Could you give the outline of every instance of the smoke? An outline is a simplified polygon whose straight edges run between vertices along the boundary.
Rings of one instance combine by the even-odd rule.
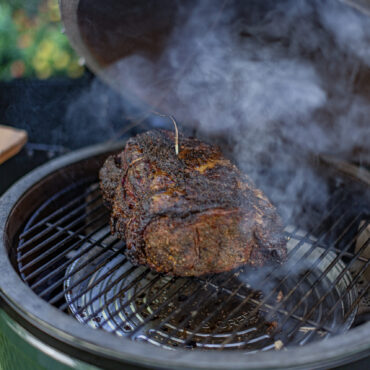
[[[114,139],[130,122],[129,117],[138,115],[137,109],[133,106],[129,105],[123,100],[121,96],[110,87],[95,79],[76,96],[73,102],[69,104],[66,110],[64,119],[66,123],[66,128],[69,132],[68,137],[68,146],[72,148],[91,145]],[[61,139],[57,136],[63,136],[63,132],[59,131],[52,133],[52,140],[57,142]]]
[[[324,10],[321,15],[321,20],[323,25],[332,35],[335,40],[336,44],[342,52],[354,55],[359,58],[362,62],[368,66],[370,66],[370,51],[369,47],[370,39],[370,17],[367,17],[347,6],[341,6],[329,1],[322,4]]]
[[[365,147],[369,132],[370,105],[366,97],[357,92],[354,83],[359,69],[370,66],[370,18],[336,0],[230,1],[181,2],[173,30],[161,55],[153,59],[139,53],[121,60],[108,70],[107,74],[116,78],[123,94],[129,91],[150,102],[167,114],[173,114],[183,125],[195,127],[199,136],[216,139],[221,137],[225,148],[238,164],[271,198],[285,218],[297,217],[306,203],[323,210],[328,197],[327,183],[311,168],[308,158],[319,153],[350,153],[354,148]]]

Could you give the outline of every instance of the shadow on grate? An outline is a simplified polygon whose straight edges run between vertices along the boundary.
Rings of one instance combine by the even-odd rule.
[[[369,282],[362,279],[370,271],[369,260],[364,252],[369,246],[369,239],[360,238],[369,226],[369,217],[362,208],[346,207],[348,198],[339,192],[333,196],[330,209],[314,227],[307,230],[291,221],[285,230],[288,241],[289,258],[286,264],[255,269],[245,267],[226,273],[198,278],[176,278],[155,273],[146,268],[133,266],[124,255],[125,243],[111,236],[108,225],[109,215],[103,204],[97,183],[82,181],[65,189],[40,206],[27,223],[21,235],[17,251],[18,270],[23,280],[42,298],[87,325],[166,348],[237,349],[249,352],[281,348],[292,345],[301,345],[348,330],[352,324],[361,301],[369,289]]]

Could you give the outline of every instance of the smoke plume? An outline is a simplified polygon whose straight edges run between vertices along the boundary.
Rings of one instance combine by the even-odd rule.
[[[222,144],[225,151],[269,196],[285,218],[298,217],[306,203],[323,210],[328,197],[327,183],[313,170],[309,159],[320,153],[350,153],[359,148],[366,148],[369,135],[368,119],[370,115],[369,90],[361,87],[361,75],[369,77],[370,57],[370,18],[342,2],[335,0],[227,1],[203,0],[177,3],[178,10],[174,19],[172,31],[161,54],[153,59],[144,53],[129,56],[109,67],[105,74],[115,79],[124,96],[135,94],[163,113],[174,115],[181,125],[196,129],[197,135]]]

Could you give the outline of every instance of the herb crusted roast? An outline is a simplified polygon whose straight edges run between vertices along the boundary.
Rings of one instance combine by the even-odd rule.
[[[286,258],[286,241],[282,234],[282,225],[274,207],[258,188],[228,160],[224,158],[218,147],[212,146],[193,138],[181,138],[179,154],[174,153],[174,133],[164,130],[152,130],[136,136],[128,140],[123,152],[108,157],[100,171],[100,184],[105,202],[111,209],[111,230],[119,237],[125,240],[127,245],[126,254],[132,263],[148,266],[158,272],[181,276],[198,276],[203,274],[224,272],[245,264],[260,266],[270,260],[281,262]]]

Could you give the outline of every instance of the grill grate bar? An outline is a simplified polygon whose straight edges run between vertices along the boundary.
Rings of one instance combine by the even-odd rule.
[[[268,313],[275,309],[275,306],[266,302],[268,301],[264,301],[266,300],[260,301],[253,298],[253,294],[252,293],[250,297],[239,293],[235,294],[244,299],[244,303],[243,305],[249,302],[250,302],[256,305],[256,307],[253,311],[254,315],[255,314],[260,310]],[[291,318],[301,321],[303,320],[303,317],[302,317],[298,315],[292,314]],[[280,308],[277,312],[284,315],[288,315],[288,311]],[[319,324],[313,321],[310,321],[310,322],[313,326],[317,326]],[[232,294],[232,291],[226,288],[222,288],[230,294]],[[329,328],[325,326],[322,327],[329,332],[333,331]],[[243,323],[241,323],[241,327],[243,326]],[[215,332],[211,333],[215,335]],[[235,330],[239,330],[240,328],[239,328]],[[217,288],[217,286],[214,287]],[[240,306],[239,309],[241,308]]]
[[[217,308],[221,309],[227,305],[229,299],[236,295],[245,300],[239,304],[236,308],[231,311],[225,320],[229,319],[245,305],[247,304],[249,300],[253,297],[254,294],[252,290],[248,296],[243,296],[238,292],[246,285],[243,281],[234,291],[229,291],[230,295],[226,301]],[[267,274],[262,281],[262,283],[267,282],[273,275],[275,273],[279,270],[280,266],[276,266],[272,271]],[[289,254],[290,257],[295,254],[299,250],[300,246],[303,242],[299,241],[294,247]],[[201,322],[194,330],[196,333],[200,328]],[[186,342],[190,341],[194,335],[193,335],[188,339],[187,337]],[[208,322],[211,318],[211,314],[205,322]],[[212,334],[216,334],[217,330],[212,333]]]
[[[45,247],[51,242],[69,231],[68,228],[72,228],[79,224],[79,223],[83,222],[88,215],[87,214],[83,214],[65,227],[63,227],[59,230],[53,235],[37,245],[37,246],[28,251],[23,254],[18,259],[18,263],[22,262],[25,259],[31,255],[41,250]],[[89,214],[90,215],[102,208],[102,205],[98,205],[100,206],[94,208]],[[107,215],[107,211],[103,211],[100,216],[102,217]],[[87,226],[79,227],[78,232],[82,230]],[[36,259],[44,256],[46,252],[39,255]],[[65,242],[69,240],[68,237],[61,242]],[[90,220],[90,227],[93,223]],[[74,237],[74,235],[70,235],[70,238]],[[27,269],[27,265],[23,267]],[[57,245],[59,244],[61,243],[57,243]]]
[[[315,287],[328,273],[339,260],[341,257],[340,253],[320,275],[302,297],[297,302],[289,312],[287,318],[286,316],[281,325],[284,326],[289,318],[289,315],[292,315],[304,301],[306,299],[311,295]],[[356,260],[354,258],[340,273],[331,285],[327,288],[327,292],[320,297],[318,301],[314,304],[308,313],[303,317],[303,321],[307,321],[308,319],[317,308],[325,299],[336,286],[338,283],[348,271],[351,266]],[[298,328],[297,325],[290,334],[291,337]],[[366,246],[364,245],[357,254],[361,254]],[[276,308],[278,308],[284,303],[283,299],[277,306]],[[348,288],[347,286],[346,292],[348,292]],[[346,246],[349,247],[350,243]]]
[[[84,242],[88,242],[90,239],[90,237],[96,233],[96,229],[95,231],[89,234],[83,238],[66,248],[57,256],[53,258],[48,262],[32,272],[25,278],[25,281],[29,282],[29,280],[42,273],[45,271],[55,263],[59,262],[60,258],[65,256],[69,253],[75,249],[80,247]],[[30,288],[36,288],[39,284],[39,282],[45,278],[55,276],[61,268],[59,265],[58,268],[52,271],[36,282]],[[101,230],[105,228],[105,224],[100,226],[97,230]],[[73,262],[71,259],[62,264],[63,266],[67,263]]]
[[[312,316],[313,313],[317,306],[322,302],[323,302],[330,292],[331,289],[334,289],[337,284],[343,277],[345,273],[346,273],[356,260],[351,260],[345,269],[344,268],[331,285],[328,290],[325,294],[321,296],[314,306],[311,309],[303,318],[305,320]],[[357,253],[358,255],[362,253],[370,243],[369,239],[359,250]],[[310,289],[305,295],[307,296],[312,293]],[[292,311],[294,312],[296,308],[294,309],[293,307]],[[330,264],[327,269],[331,268]],[[353,303],[351,307],[355,307]],[[348,292],[348,288],[347,287],[346,292]],[[290,337],[293,334],[289,334]],[[327,271],[325,269],[325,271],[323,273]],[[351,312],[351,310],[348,311]],[[304,299],[303,297],[302,300]]]
[[[284,315],[285,316],[289,316],[289,312],[286,310],[281,308],[277,309],[274,308],[276,307],[272,305],[265,302],[257,309],[265,310],[268,314],[272,312],[274,310],[279,313]],[[302,323],[304,322],[303,317],[294,313],[289,317]],[[309,319],[305,321],[315,327],[319,327],[318,323]],[[321,328],[330,333],[333,333],[332,329],[326,326],[327,325],[322,325]],[[253,299],[250,300],[254,303],[258,304],[261,303]]]
[[[176,278],[172,278],[172,279],[166,282],[149,301],[139,306],[136,311],[130,314],[127,318],[129,320],[130,320],[138,313],[142,313],[143,309],[148,307],[159,297],[162,292],[174,282]],[[117,309],[113,314],[114,316],[118,314],[119,312]],[[186,286],[185,282],[181,288],[185,288]],[[168,304],[170,301],[166,302],[164,302]]]
[[[356,257],[353,253],[346,251],[347,252],[343,252],[343,257],[349,257],[350,259],[357,258],[357,260],[365,263],[369,261],[370,258],[368,258],[364,256],[358,256]],[[332,248],[332,251],[336,253],[340,253],[342,249]]]
[[[168,335],[167,340],[163,343],[161,343],[165,345],[169,340],[169,336],[177,330],[179,331],[183,329],[190,320],[197,314],[198,314],[201,307],[208,303],[211,298],[217,294],[218,290],[216,288],[213,293],[205,295],[197,304],[197,306],[192,310],[191,314],[187,316],[181,321],[179,323],[176,327],[177,328],[172,330]],[[166,317],[166,319],[160,322],[153,330],[158,330],[166,324],[172,318],[179,314],[184,307],[179,307],[179,308]],[[197,297],[201,291],[203,287],[198,288],[186,301],[185,306],[190,306],[192,302],[194,302]],[[223,282],[220,287],[225,286],[235,275],[235,273],[231,273]],[[209,284],[213,284],[211,282],[217,278],[215,277],[210,280]],[[193,314],[195,311],[195,315]]]
[[[55,257],[51,259],[45,264],[36,269],[24,279],[28,282],[36,276],[39,275],[44,272],[55,264],[60,261],[61,257],[65,257],[69,253],[83,244],[92,234],[90,234],[85,237],[86,240],[80,240],[76,242],[67,248],[66,248]],[[33,284],[30,288],[35,288],[42,283],[45,278],[56,275],[61,269],[60,265],[58,267]],[[98,230],[104,229],[105,225],[101,225]]]
[[[342,279],[345,273],[347,273],[352,264],[357,260],[353,259],[341,272],[335,280],[328,289],[326,294],[319,299],[319,300],[305,316],[299,319],[303,322],[306,322],[313,326],[315,330],[324,329],[328,332],[333,333],[331,329],[327,328],[323,325],[318,326],[315,322],[308,319],[313,313],[318,306],[329,294],[331,290],[335,288],[336,284]],[[312,292],[313,288],[321,277],[321,276],[315,282],[310,289],[289,312],[286,313],[285,318],[281,325],[281,330],[289,318],[294,316],[294,313],[298,307]],[[347,314],[344,318],[344,322],[345,321],[357,305],[359,300],[358,300],[352,304]],[[274,309],[272,306],[272,311],[268,313],[270,317],[271,316],[278,311],[283,302],[281,301]],[[334,260],[326,269],[322,274],[322,275],[326,275],[331,268],[335,265]],[[346,290],[346,291],[342,293],[342,298],[353,288],[354,284],[349,285]],[[299,329],[299,322],[289,335],[291,338],[295,332]],[[362,253],[366,247],[365,245],[356,253],[356,257]],[[365,229],[365,225],[361,228],[360,228],[357,234],[359,234]],[[349,244],[348,242],[347,248],[351,245],[355,238],[355,236]],[[341,300],[337,300],[335,307],[341,302]],[[337,256],[336,259],[337,261],[342,256]],[[334,308],[328,312],[332,313]],[[366,267],[370,262],[368,260]],[[325,322],[325,319],[320,320]],[[329,313],[325,316],[328,317]],[[365,244],[367,245],[369,241]]]
[[[34,265],[42,260],[46,257],[57,251],[57,250],[68,242],[73,240],[73,235],[69,235],[69,236],[48,249],[42,253],[37,257],[25,265],[20,268],[20,272],[23,272],[30,267],[34,266]],[[46,269],[51,265],[50,261],[39,268],[35,270],[27,276],[25,280],[28,281],[35,276]],[[102,213],[95,217],[86,224],[86,226],[90,226],[106,217],[106,213]],[[82,241],[81,240],[73,244],[76,246],[81,245]],[[63,252],[58,255],[61,256]],[[103,226],[102,224],[99,228]],[[82,230],[85,226],[81,228]]]
[[[363,290],[358,296],[355,301],[353,307],[354,305],[354,308],[359,304],[361,300],[369,290],[370,286],[370,282],[369,281]],[[344,319],[347,319],[352,312],[353,311],[350,311],[345,314]],[[369,263],[367,263],[366,265],[368,268],[369,264]],[[361,268],[361,271],[365,271],[364,269],[362,270]],[[358,275],[359,277],[361,276],[359,275]]]
[[[193,338],[196,332],[198,332],[202,326],[211,320],[223,307],[227,306],[228,303],[238,292],[241,289],[246,285],[243,281],[229,296],[221,305],[217,307],[215,311],[213,311],[211,315],[207,316],[193,331],[194,333],[188,336],[185,341],[185,343],[186,343],[190,342]],[[272,274],[267,274],[262,283],[267,280],[271,275]],[[364,258],[365,262],[369,262],[369,259]],[[344,255],[348,254],[344,251],[342,251],[343,255]],[[301,319],[305,320],[308,318],[304,317]],[[286,319],[289,319],[289,316],[287,314]],[[344,297],[347,292],[346,291],[343,295],[343,297]],[[359,261],[359,256],[357,256],[359,253],[356,256]],[[337,300],[337,304],[341,303]],[[341,275],[348,271],[346,270]],[[329,294],[330,293],[326,294],[324,298]],[[350,291],[350,288],[346,289]],[[341,279],[337,279],[338,281]],[[334,285],[333,283],[333,287],[334,289]],[[321,326],[318,328],[322,328]],[[258,331],[259,327],[257,327]],[[359,234],[361,231],[360,229]]]
[[[354,258],[354,254],[348,252],[348,248],[344,250],[342,249],[335,248],[335,245],[338,245],[339,243],[349,231],[357,222],[363,218],[363,215],[358,215],[352,219],[342,231],[339,236],[335,239],[335,241],[331,243],[330,247],[330,251],[342,253],[342,255],[347,254]],[[361,227],[356,233],[356,234],[352,239],[351,241],[346,243],[347,245],[352,243],[357,239],[358,235],[362,233],[366,227]],[[321,247],[319,248],[325,249],[328,247],[320,244],[320,241],[318,241],[314,243],[316,247]],[[311,242],[307,235],[306,233],[306,235],[302,237],[305,241],[309,243]],[[345,212],[340,219],[339,220],[340,222],[342,218],[345,218]]]
[[[122,253],[122,250],[115,250],[114,253],[105,259],[104,263],[99,264],[97,267],[88,274],[84,275],[79,279],[69,286],[69,291],[75,288],[84,281],[90,277],[105,265],[106,265],[110,262],[116,257]],[[96,284],[92,284],[87,288],[83,290],[71,300],[70,299],[69,304],[75,303],[79,298],[85,294],[92,288],[107,277],[108,274],[103,275],[101,280],[97,281]],[[118,264],[109,272],[114,272],[118,270],[121,266]],[[63,309],[67,308],[67,303],[65,303],[60,307]],[[102,251],[101,255],[112,249],[108,249]],[[64,292],[59,293],[61,299],[64,294]],[[87,302],[87,305],[93,302],[94,300]],[[71,276],[78,271],[74,271],[74,273],[68,274]],[[69,278],[63,278],[64,281]],[[123,262],[126,263],[127,261]]]
[[[48,227],[43,230],[30,239],[25,242],[21,244],[20,250],[24,249],[35,242],[37,240],[50,233],[60,225],[72,218],[74,216],[85,210],[87,206],[89,206],[99,200],[99,195],[93,200],[88,203],[90,204],[83,204],[74,209],[69,213],[60,219],[54,224],[49,222],[43,223]],[[23,259],[27,257],[33,253],[37,251],[37,249],[31,249],[23,254],[22,257]],[[55,239],[54,235],[48,239],[46,239],[51,241]],[[74,227],[73,223],[71,227]],[[81,216],[84,217],[84,215]],[[37,245],[40,246],[40,244]]]
[[[68,277],[66,275],[61,278],[57,280],[46,289],[42,292],[42,295],[46,294],[52,291],[62,284]],[[44,277],[43,279],[48,278],[48,276],[53,275],[57,275],[59,272],[64,270],[64,267],[69,265],[73,262],[72,259],[68,260],[49,274]],[[89,246],[90,249],[96,246],[97,246],[96,242]],[[102,251],[105,252],[111,248],[107,245],[107,249],[103,249]],[[84,279],[80,280],[83,281],[90,275],[87,275]],[[63,296],[64,292],[61,292],[62,297]],[[75,274],[78,271],[74,271]],[[86,248],[87,249],[83,251],[85,251],[88,249]],[[33,286],[30,287],[33,288]],[[68,274],[71,275],[73,274]]]
[[[121,261],[114,266],[111,270],[103,275],[92,284],[80,292],[69,302],[70,304],[74,303],[82,296],[88,292],[109,276],[109,274],[118,270],[123,265],[127,264],[129,262],[125,259],[126,260]],[[109,289],[125,277],[129,276],[135,269],[133,265],[130,269],[123,274],[119,276],[109,285],[107,286],[105,290],[100,292],[98,295],[94,296],[91,300],[86,302],[84,306],[83,305],[78,312],[76,313],[81,314],[83,310],[87,308],[89,304],[93,303],[97,299],[103,295]],[[99,270],[99,265],[94,269],[93,273]],[[105,261],[107,262],[100,265],[101,267],[110,261]],[[62,306],[66,305],[66,303]]]
[[[87,237],[85,241],[90,243],[89,247],[82,249],[73,258],[69,259],[60,265],[53,271],[47,274],[32,285],[31,286],[32,289],[36,288],[47,280],[50,279],[66,268],[72,263],[96,246],[101,247],[100,243],[108,236],[111,234],[108,232],[102,237],[95,241],[91,242],[91,239]],[[56,281],[53,285],[58,285],[68,278],[74,274],[68,274],[62,278]],[[99,256],[95,256],[87,261],[74,272],[75,273],[79,271],[89,263]],[[106,247],[102,247],[101,254],[106,252],[105,248],[111,249],[110,244]],[[72,247],[68,248],[68,252],[73,249]]]
[[[104,291],[99,293],[91,299],[90,303],[81,308],[78,313],[81,314],[86,307],[101,296],[111,289],[116,284],[135,270],[136,269],[132,267],[131,269],[126,271],[116,279],[110,284],[111,286]],[[121,290],[119,294],[121,295],[126,292],[138,282],[143,278],[145,278],[150,272],[149,268],[145,270],[133,280],[131,281],[129,285],[126,286],[122,289]],[[92,314],[84,318],[84,320],[86,323],[92,318],[98,314],[104,311],[104,309],[108,307],[116,298],[116,296],[115,296],[110,299],[106,301],[105,300],[105,304],[100,306],[99,309]]]
[[[266,302],[264,302],[257,300],[252,297],[247,300],[258,306],[252,311],[256,313],[259,310],[269,313],[273,310],[275,310],[275,306]],[[286,310],[281,308],[275,311],[286,316],[290,313]],[[303,317],[292,313],[291,318],[292,318],[296,320],[301,321],[303,320]],[[316,327],[318,326],[318,323],[314,322],[315,321],[308,320],[309,323]],[[332,332],[332,329],[325,326],[325,325],[321,327],[329,332]],[[247,298],[247,296],[244,296],[240,294],[236,294],[238,295],[242,298]],[[233,292],[225,288],[230,294]]]
[[[245,283],[241,282],[236,289],[234,289],[224,302],[215,309],[211,314],[207,316],[192,330],[192,334],[188,335],[185,340],[185,344],[189,344],[192,339],[194,338],[195,334],[196,333],[206,324],[211,320],[225,307],[226,307],[233,297],[237,296],[238,292],[244,287],[245,287]]]
[[[330,246],[330,251],[336,253],[341,253],[342,251],[342,257],[347,257],[351,259],[355,257],[355,254],[347,250],[348,251],[343,251],[343,250],[334,246]],[[304,243],[312,244],[312,240],[308,238],[310,237],[304,236],[294,236],[294,239],[302,241],[302,245]],[[364,256],[359,256],[355,258],[357,258],[358,260],[366,263],[369,259],[368,257]],[[324,249],[328,249],[327,245],[315,242],[315,247],[318,247]],[[291,234],[285,231],[285,235],[288,236]],[[293,255],[293,249],[289,254],[290,256]]]
[[[352,306],[352,310],[348,310],[350,311],[344,316],[344,320],[348,319],[348,317],[358,305],[361,300],[366,294],[370,288],[370,280],[367,285],[365,287],[360,294],[358,294],[356,299],[353,303]],[[353,276],[353,279],[348,287],[348,290],[353,289],[362,276],[362,275],[370,265],[370,260],[368,260],[366,264],[364,264],[357,274]],[[324,318],[323,316],[323,321],[324,321],[333,313],[337,306],[341,303],[341,299],[345,297],[347,293],[347,290],[340,295],[340,299],[338,299],[330,309],[326,312]],[[318,330],[321,328],[315,328],[312,330]]]
[[[49,221],[55,217],[60,215],[67,211],[76,204],[77,204],[81,201],[85,200],[86,196],[93,192],[97,190],[99,184],[93,184],[90,189],[84,190],[83,194],[76,197],[55,211],[51,213],[46,217],[39,221],[35,224],[29,227],[26,226],[25,231],[20,234],[19,239],[23,239],[32,232],[39,227],[43,227],[45,223]],[[74,185],[67,187],[53,196],[48,199],[34,214],[31,218],[29,222],[33,221],[40,213],[43,210],[49,205],[54,202],[59,198],[67,193],[72,190],[86,183],[85,180]],[[23,245],[19,245],[17,250],[22,250]]]
[[[332,251],[330,247],[328,249],[324,249],[320,255],[310,267],[307,272],[303,275],[296,286],[292,289],[290,291],[278,305],[278,307],[283,305],[288,299],[297,289],[298,285],[306,279],[310,275],[312,270],[316,268],[328,254]],[[310,288],[302,298],[298,301],[296,305],[296,309],[301,305],[305,298],[312,293],[313,289],[324,279],[327,274],[331,269],[339,260],[342,254],[338,254],[335,258],[329,265],[321,274],[319,278],[317,278]],[[352,242],[348,243],[345,250],[351,246]],[[339,240],[337,238],[336,242]]]
[[[88,240],[85,238],[87,237],[80,231],[86,231],[83,229],[78,232],[72,231],[59,226],[57,226],[56,229],[75,238],[86,241],[91,241],[91,240],[90,236]],[[90,234],[92,235],[96,233],[98,231],[103,229],[99,229]],[[102,227],[102,228],[106,227],[106,223],[104,223],[104,227]],[[47,223],[46,225],[52,225],[48,223]]]
[[[132,338],[134,334],[135,334],[142,329],[141,328],[145,326],[148,323],[165,307],[175,298],[182,289],[185,289],[194,281],[189,279],[183,285],[178,288],[169,296],[165,302],[164,302],[155,310],[143,321],[141,326],[137,327],[130,333],[130,337]]]
[[[145,303],[139,306],[136,311],[127,316],[127,321],[130,321],[136,314],[141,313],[143,309],[147,307],[157,299],[163,291],[165,289],[169,286],[174,282],[176,278],[172,278],[164,284],[162,286],[152,298],[152,299]],[[147,289],[147,288],[139,290],[133,297],[122,305],[122,309],[123,308],[127,306],[133,302],[141,293]],[[148,288],[156,283],[156,281],[160,280],[160,275],[157,275],[156,278],[152,279],[150,283],[148,284]],[[117,309],[111,313],[111,318],[114,318],[120,311],[120,309]],[[99,323],[99,326],[102,327],[110,320],[107,319],[102,322]],[[118,328],[113,331],[117,332]]]
[[[308,251],[299,259],[297,263],[304,260],[307,256],[311,254],[315,248],[317,243],[321,242],[330,231],[347,215],[343,213],[332,226],[328,231],[322,234],[316,242],[312,244]],[[256,314],[261,307],[266,304],[268,300],[272,298],[273,296],[286,280],[290,277],[289,271],[284,278],[280,281],[262,301],[260,305],[256,307],[256,310],[252,310],[253,314]],[[238,331],[247,321],[251,317],[252,313],[249,313],[247,316],[233,332],[223,343],[222,348],[232,340],[236,337]],[[247,296],[247,299],[239,304],[235,309],[231,311],[226,320],[233,314],[239,310],[243,305],[247,303],[246,300],[252,298]],[[299,285],[303,282],[302,278],[296,285],[293,289],[296,290]],[[292,290],[288,294],[289,296],[293,295]],[[317,265],[319,263],[316,259],[314,265]],[[280,311],[280,308],[277,312],[285,314],[285,313]],[[285,295],[285,301],[289,298]],[[299,241],[303,244],[303,240]],[[293,315],[291,317],[295,318]],[[316,327],[317,324],[314,323]],[[315,266],[310,267],[314,268]],[[330,329],[327,330],[330,331]]]
[[[350,284],[348,288],[348,290],[353,288],[363,275],[363,274],[369,266],[370,264],[370,258],[361,268],[358,272],[357,274],[353,275],[353,279]],[[369,286],[370,282],[365,286],[367,287],[363,290],[362,294],[358,295],[355,301],[352,306],[356,307],[361,299],[366,293],[366,292],[369,288]],[[331,314],[334,310],[336,306],[340,303],[339,299],[327,313],[327,316]],[[343,292],[341,296],[342,298],[346,293],[347,292]],[[368,241],[364,243],[367,245],[369,244],[369,240],[366,240]],[[350,313],[345,316],[345,320],[347,318]]]
[[[69,286],[70,291],[71,290],[78,286],[81,283],[90,277],[95,273],[101,268],[106,265],[119,255],[120,255],[125,247],[126,246],[122,246],[121,248],[115,251],[101,263],[94,268],[94,270],[90,271],[89,274],[86,274]],[[95,284],[91,284],[89,287],[83,290],[70,301],[70,305],[71,304],[75,303],[82,295],[86,294],[89,290],[95,286]],[[116,264],[109,273],[116,272],[121,266],[120,264]],[[107,252],[112,249],[108,247],[102,251],[101,255]],[[97,284],[103,280],[108,276],[108,273],[101,277],[102,280],[97,281],[96,284]],[[60,293],[60,299],[64,295],[64,291]],[[61,307],[66,308],[66,303]],[[63,280],[67,280],[66,276]],[[125,264],[128,261],[124,261]],[[74,274],[68,274],[72,276]],[[94,260],[96,257],[94,255]],[[78,272],[76,270],[74,273]]]
[[[317,284],[319,280],[321,281],[327,274],[331,269],[340,259],[343,255],[343,251],[341,251],[329,265],[321,274],[320,276],[315,282],[312,287],[312,288]],[[342,277],[346,273],[356,260],[356,257],[360,255],[364,250],[367,247],[365,246],[369,243],[365,243],[359,250],[355,255],[355,259],[352,259],[341,272],[339,276]],[[351,241],[347,244],[344,250],[344,251],[348,249],[356,239],[358,234],[360,234],[366,227],[365,223],[359,230],[357,235],[353,237]],[[316,260],[322,260],[320,259],[324,254],[326,255],[331,251],[330,247]],[[305,293],[307,294],[311,294],[311,288],[310,290]],[[331,288],[335,288],[335,284],[332,284]],[[340,279],[337,278],[339,282]]]
[[[80,232],[75,232],[67,230],[64,231],[68,234],[68,235],[73,236],[88,243],[96,243],[97,239],[93,239],[93,235],[99,232],[105,228],[109,228],[109,227],[106,223],[99,229],[94,229],[94,231],[89,233],[87,236],[84,234]],[[106,239],[108,239],[112,235],[110,231],[106,233]],[[124,243],[124,241],[120,239],[115,239],[116,244],[117,242]],[[102,248],[105,248],[105,245],[101,243],[101,245],[99,244],[95,245]],[[84,255],[84,254],[85,253],[81,254]],[[87,231],[86,229],[85,232]]]

